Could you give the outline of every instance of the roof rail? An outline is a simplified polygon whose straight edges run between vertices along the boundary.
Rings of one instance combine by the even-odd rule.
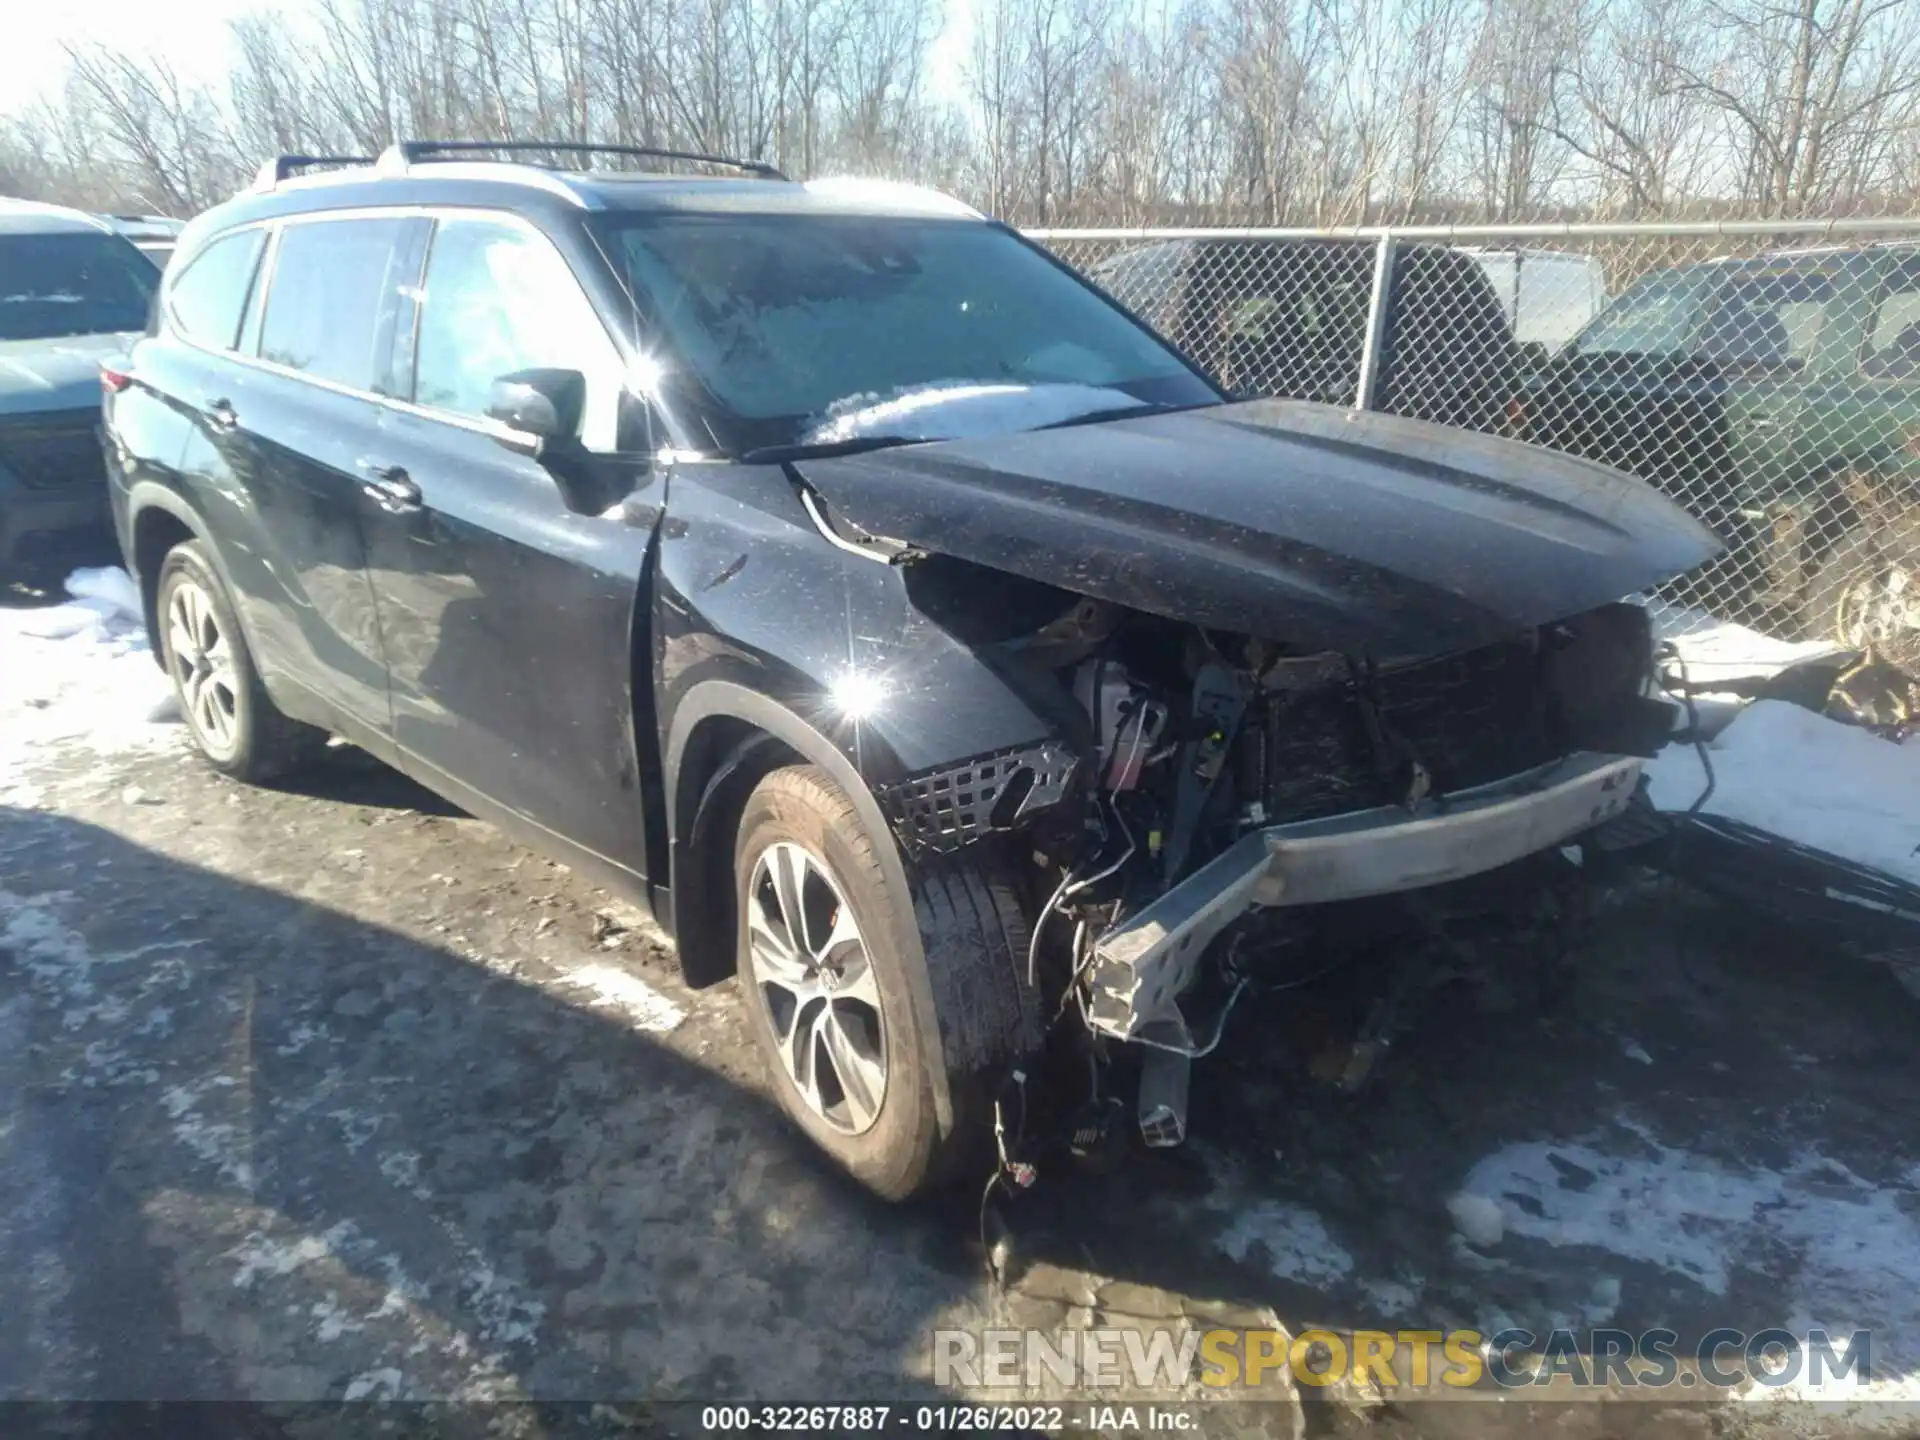
[[[269,190],[307,168],[318,166],[341,166],[372,165],[375,157],[360,155],[326,155],[282,154],[262,164],[257,173],[253,189]]]
[[[467,155],[479,152],[540,152],[575,155],[604,154],[695,162],[736,170],[761,178],[784,181],[790,178],[769,163],[664,148],[560,141],[430,140],[397,142],[386,154],[404,165],[456,155]]]

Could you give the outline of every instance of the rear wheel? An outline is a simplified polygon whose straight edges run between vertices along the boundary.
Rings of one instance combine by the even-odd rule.
[[[908,896],[895,893],[851,802],[817,768],[797,765],[768,774],[745,803],[735,854],[738,974],[751,1028],[783,1108],[809,1137],[855,1177],[885,1198],[902,1199],[949,1179],[968,1160],[989,1161],[993,1094],[1011,1067],[1038,1045],[1037,1009],[1021,978],[1027,930],[1010,888],[979,863],[910,875]],[[939,1046],[918,1023],[907,965],[907,926],[916,927],[931,973]],[[934,1079],[944,1078],[953,1101],[953,1125],[943,1134],[934,1105]]]
[[[1908,510],[1891,526],[1860,526],[1842,538],[1826,556],[1810,588],[1803,612],[1804,632],[1808,638],[1829,639],[1853,649],[1864,650],[1910,674],[1920,674],[1920,510]]]
[[[171,679],[183,717],[196,747],[215,768],[240,780],[261,781],[286,773],[318,756],[328,740],[325,732],[288,718],[275,707],[264,689],[229,599],[200,542],[185,540],[167,553],[157,581],[156,606],[163,662]]]

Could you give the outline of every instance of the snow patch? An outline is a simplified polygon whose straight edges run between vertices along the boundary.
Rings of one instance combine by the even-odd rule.
[[[1887,1384],[1913,1386],[1905,1376],[1920,1368],[1920,1224],[1911,1212],[1920,1196],[1909,1183],[1876,1187],[1837,1161],[1804,1151],[1783,1168],[1744,1167],[1661,1145],[1639,1131],[1631,1155],[1615,1154],[1589,1143],[1540,1141],[1509,1145],[1479,1161],[1464,1182],[1468,1192],[1511,1199],[1504,1209],[1509,1233],[1558,1247],[1588,1247],[1681,1276],[1715,1296],[1725,1295],[1736,1271],[1787,1277],[1778,1324],[1801,1336],[1816,1328],[1840,1338],[1862,1328],[1873,1330],[1873,1369]],[[1605,1314],[1617,1303],[1617,1287],[1610,1285],[1592,1296],[1591,1312]]]
[[[40,800],[26,773],[38,751],[56,744],[77,744],[103,755],[159,748],[177,743],[178,727],[165,722],[175,715],[170,684],[152,659],[137,590],[124,569],[77,569],[66,580],[67,603],[35,609],[0,608],[0,673],[9,678],[0,689],[0,803],[35,804]]]
[[[1480,1249],[1490,1249],[1499,1245],[1505,1234],[1505,1221],[1500,1203],[1484,1194],[1463,1192],[1449,1198],[1446,1205],[1458,1233],[1468,1243]]]
[[[1671,643],[1684,667],[1684,676],[1691,684],[1771,676],[1802,660],[1838,653],[1843,648],[1832,642],[1820,640],[1792,642],[1775,639],[1751,628],[1686,607],[1654,600],[1645,602],[1657,639]]]
[[[347,1384],[343,1398],[349,1402],[375,1399],[392,1401],[401,1397],[404,1386],[404,1376],[398,1368],[382,1367],[355,1375]]]
[[[640,1030],[650,1033],[667,1033],[678,1027],[686,1017],[682,1008],[642,979],[612,965],[589,964],[565,972],[559,978],[559,984],[589,992],[591,1006],[618,1009]]]
[[[1286,1202],[1262,1201],[1239,1213],[1215,1241],[1217,1248],[1236,1262],[1246,1262],[1257,1246],[1265,1250],[1269,1271],[1277,1278],[1320,1287],[1342,1280],[1354,1270],[1353,1256],[1331,1236],[1320,1217],[1306,1207]]]
[[[886,398],[866,394],[839,402],[804,437],[806,444],[830,444],[872,436],[925,441],[1017,433],[1067,421],[1099,411],[1140,406],[1138,398],[1118,389],[1080,384],[976,384],[955,381],[911,390]]]
[[[341,1221],[319,1235],[303,1235],[291,1241],[278,1240],[257,1232],[251,1233],[228,1254],[241,1263],[231,1282],[234,1288],[251,1289],[262,1277],[275,1278],[290,1275],[310,1264],[340,1254],[356,1236],[355,1227],[349,1221]]]
[[[1716,784],[1704,812],[1741,822],[1780,837],[1920,884],[1920,744],[1895,745],[1864,730],[1835,721],[1784,701],[1757,700],[1706,745]],[[1690,745],[1670,745],[1646,764],[1652,802],[1661,811],[1686,811],[1698,800],[1707,780],[1698,755]]]

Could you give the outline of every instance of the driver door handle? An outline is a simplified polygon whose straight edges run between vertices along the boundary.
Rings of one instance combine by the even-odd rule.
[[[361,467],[369,477],[362,483],[362,492],[377,502],[381,509],[389,513],[405,513],[420,509],[422,502],[422,492],[403,467],[362,461]]]

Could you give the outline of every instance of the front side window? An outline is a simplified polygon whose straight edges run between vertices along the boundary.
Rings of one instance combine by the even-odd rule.
[[[923,397],[1018,429],[1128,408],[1216,403],[1220,396],[1150,332],[1111,306],[1097,291],[998,227],[976,221],[820,214],[695,214],[670,212],[607,216],[602,239],[640,309],[640,327],[663,370],[662,386],[679,389],[725,450],[815,442],[824,434],[853,434],[838,422],[865,411],[881,428],[897,420],[919,439],[939,432]]]
[[[521,369],[553,368],[581,371],[588,377],[587,406],[580,439],[591,449],[612,449],[618,401],[617,352],[565,261],[544,238],[498,220],[454,217],[438,221],[431,245],[417,336],[414,403],[467,417],[484,417],[493,381]]]
[[[376,351],[384,312],[390,312],[396,284],[390,270],[406,220],[398,219],[319,220],[289,223],[280,234],[261,331],[258,351],[263,359],[357,390],[374,390],[385,364]]]
[[[1711,273],[1704,270],[1663,270],[1644,276],[1604,308],[1568,346],[1574,354],[1665,356],[1683,352],[1693,333],[1703,298],[1711,282]]]
[[[125,239],[101,233],[0,233],[0,340],[29,340],[144,330],[160,272]]]
[[[221,349],[231,348],[236,342],[241,315],[247,301],[265,236],[264,230],[255,228],[220,237],[199,252],[168,285],[168,308],[177,329],[190,340]]]

